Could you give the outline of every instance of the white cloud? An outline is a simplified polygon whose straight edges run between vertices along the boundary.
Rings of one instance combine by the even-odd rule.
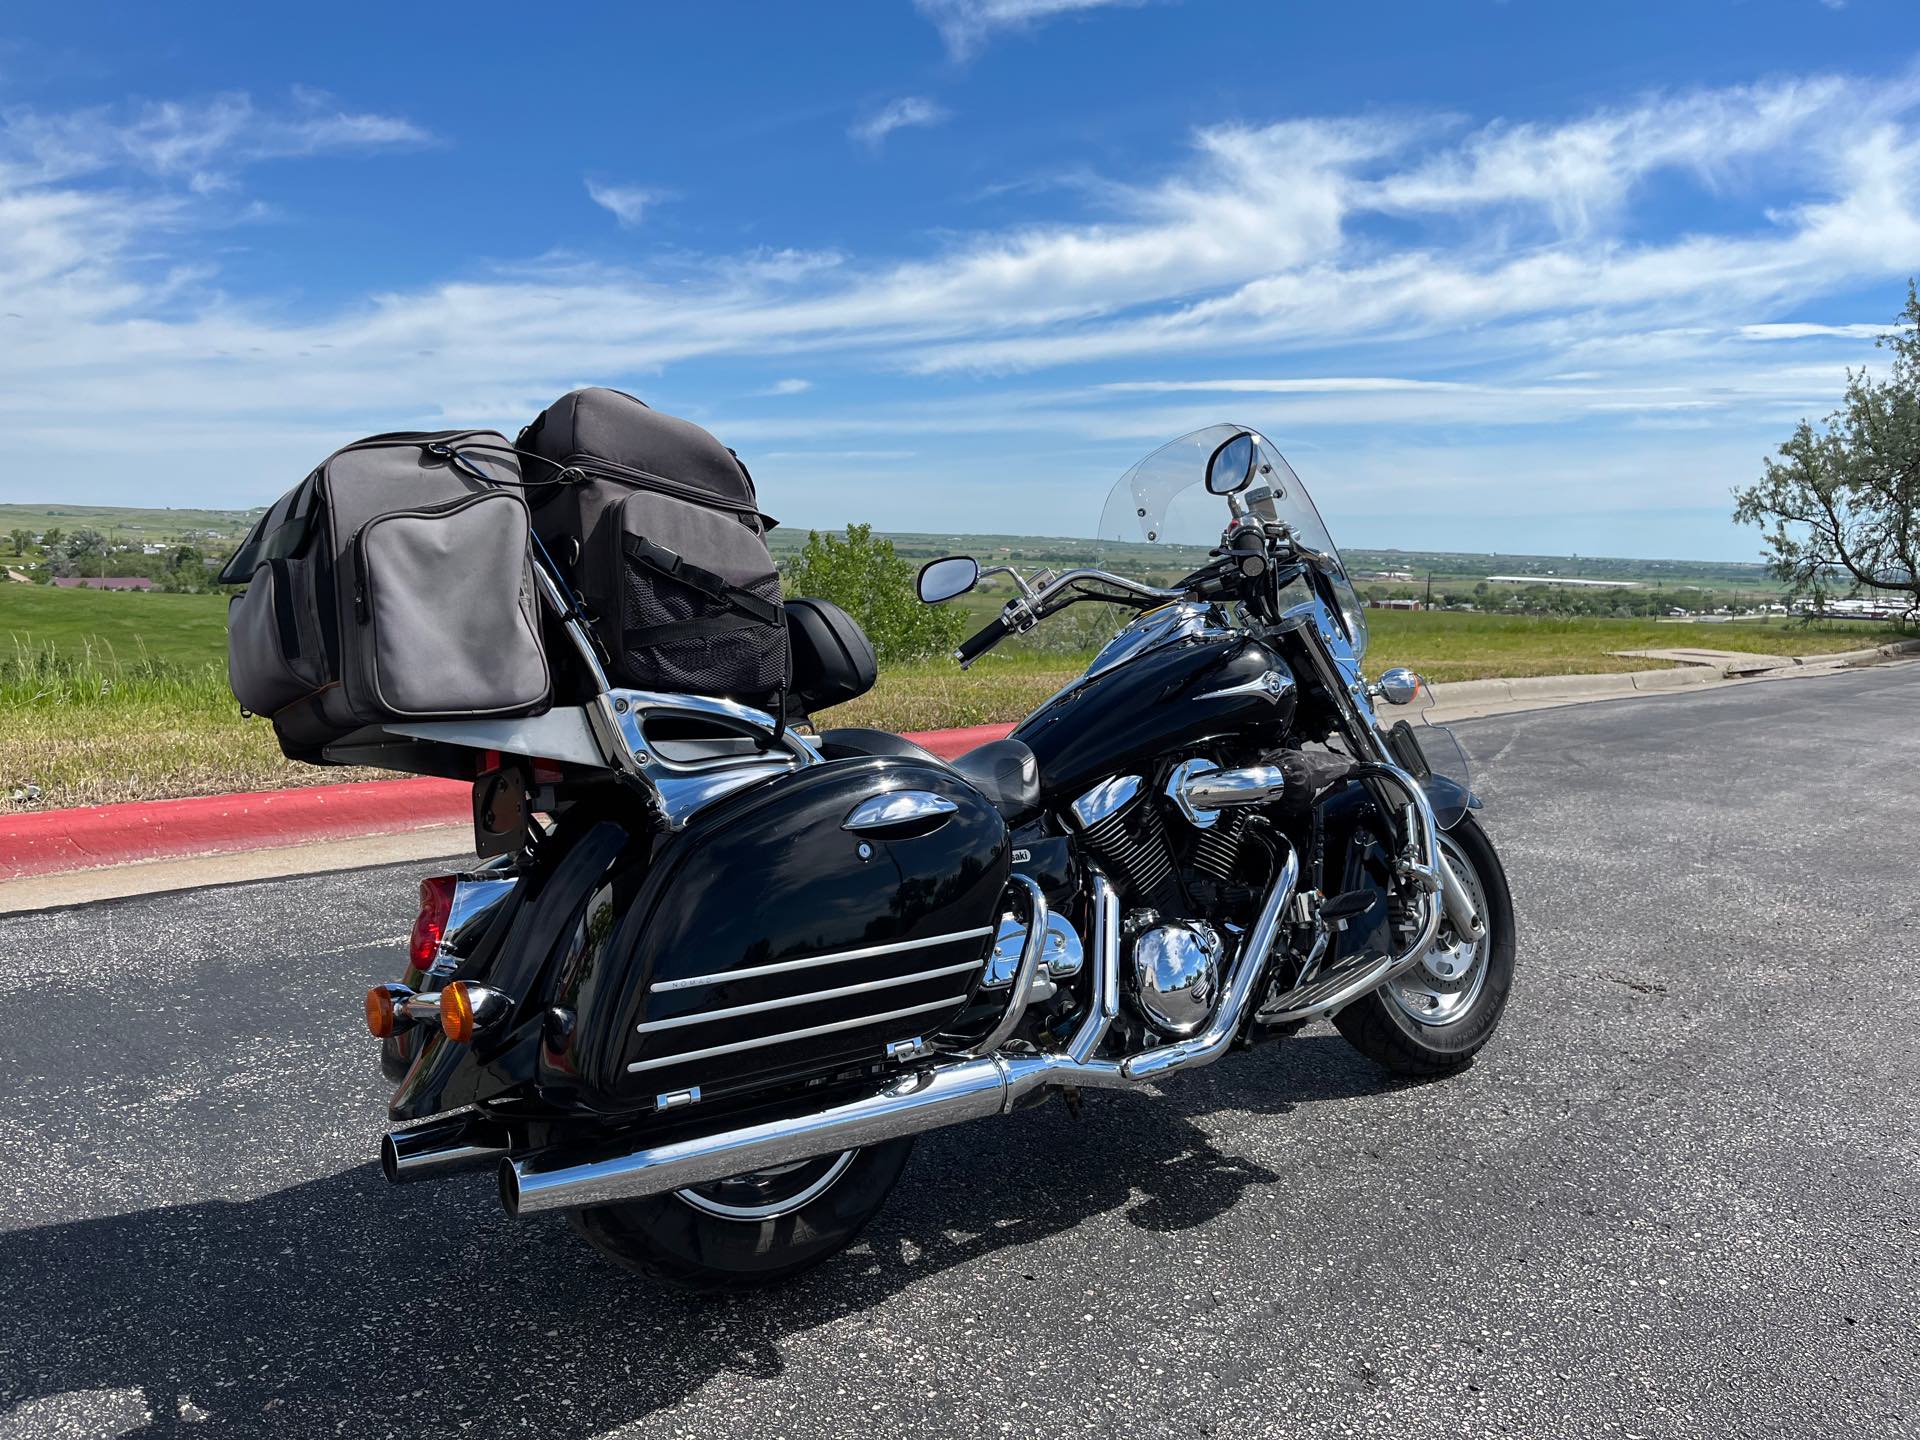
[[[949,112],[932,99],[918,96],[908,96],[893,100],[854,124],[848,131],[850,137],[872,148],[878,149],[890,134],[902,128],[935,126],[949,119]]]
[[[181,456],[174,474],[143,468],[144,485],[174,483],[255,501],[350,434],[453,421],[513,426],[572,383],[644,377],[663,402],[760,446],[920,446],[926,464],[992,470],[997,446],[1018,451],[1008,465],[1066,446],[1093,474],[1129,447],[1216,419],[1223,402],[1291,440],[1384,427],[1607,425],[1614,446],[1630,424],[1710,423],[1701,455],[1764,454],[1767,436],[1803,413],[1823,413],[1883,326],[1859,322],[1857,291],[1904,281],[1920,251],[1920,102],[1913,75],[1887,82],[1818,76],[1641,100],[1551,123],[1466,125],[1450,117],[1330,117],[1202,129],[1179,164],[1100,185],[1096,218],[1046,219],[960,236],[909,256],[769,248],[625,267],[549,258],[299,314],[225,293],[198,234],[238,213],[222,182],[268,157],[421,142],[406,121],[338,114],[305,99],[283,114],[225,101],[62,116],[15,110],[0,118],[0,420],[15,447],[14,494],[111,488],[132,456]],[[778,374],[824,356],[861,383],[831,387],[837,404],[769,402],[806,393],[804,381],[724,383],[739,413],[715,414],[676,366],[734,356]],[[1660,195],[1689,186],[1693,230],[1670,234],[1645,202],[1657,176]],[[1722,512],[1731,475],[1702,471],[1692,483]],[[1097,371],[1036,384],[1028,375],[1067,367]],[[1651,436],[1639,464],[1665,467]],[[633,190],[632,220],[656,198]]]
[[[1742,326],[1739,333],[1743,339],[1758,341],[1791,340],[1819,337],[1833,337],[1873,339],[1887,332],[1890,327],[1886,323],[1820,324],[1797,322],[1777,322]]]
[[[812,389],[812,383],[806,379],[796,378],[786,378],[778,381],[759,393],[765,396],[774,397],[800,395]]]
[[[1024,30],[1059,16],[1101,8],[1138,6],[1145,0],[914,0],[916,9],[937,28],[951,58],[964,62],[978,53],[997,32]]]
[[[18,181],[52,183],[120,168],[162,178],[183,177],[201,194],[227,187],[229,170],[269,160],[432,144],[431,134],[403,117],[341,110],[325,92],[298,89],[288,110],[263,110],[245,93],[222,94],[205,100],[152,102],[123,107],[96,107],[49,116],[22,109],[9,110],[0,122],[1,161]]]
[[[610,212],[616,219],[622,228],[636,228],[642,221],[647,209],[665,197],[659,191],[628,185],[607,184],[588,178],[585,183],[587,192],[593,202]]]

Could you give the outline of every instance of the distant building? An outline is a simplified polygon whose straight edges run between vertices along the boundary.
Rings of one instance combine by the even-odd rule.
[[[86,588],[100,590],[131,591],[149,591],[155,588],[153,580],[143,577],[60,577],[53,580],[52,585],[62,588]]]
[[[1520,585],[1554,585],[1591,588],[1640,588],[1638,582],[1620,581],[1607,581],[1554,576],[1527,576],[1491,575],[1486,578],[1489,583]]]

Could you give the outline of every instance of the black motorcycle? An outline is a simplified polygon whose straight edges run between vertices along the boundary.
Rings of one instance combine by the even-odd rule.
[[[1172,441],[1121,477],[1101,525],[1104,538],[1158,546],[1205,525],[1204,563],[1166,587],[1091,568],[1027,577],[959,555],[930,562],[918,578],[923,601],[950,601],[994,573],[1010,575],[1017,593],[956,655],[963,665],[1072,604],[1094,600],[1137,611],[1087,669],[1002,739],[947,763],[901,736],[866,729],[811,731],[730,701],[611,688],[531,719],[417,724],[361,758],[405,768],[405,746],[465,747],[491,756],[475,798],[480,868],[425,881],[406,976],[369,993],[366,1016],[398,1085],[382,1163],[395,1183],[491,1164],[509,1214],[562,1211],[596,1249],[652,1276],[700,1289],[756,1287],[798,1272],[843,1248],[886,1199],[919,1132],[1008,1112],[1059,1092],[1139,1088],[1327,1017],[1357,1049],[1397,1074],[1431,1076],[1459,1069],[1489,1040],[1508,997],[1515,945],[1509,890],[1452,737],[1432,726],[1381,725],[1374,705],[1413,702],[1421,681],[1403,669],[1364,679],[1365,617],[1317,511],[1285,459],[1254,431],[1223,425]],[[869,650],[832,607],[795,605],[793,623],[826,624],[828,643],[796,644],[795,692],[842,695],[873,682]],[[600,667],[560,582],[543,564],[536,578],[589,673]]]

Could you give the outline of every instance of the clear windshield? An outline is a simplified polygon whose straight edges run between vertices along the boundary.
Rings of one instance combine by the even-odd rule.
[[[1209,494],[1204,484],[1209,459],[1222,444],[1238,433],[1252,434],[1258,444],[1253,486],[1266,485],[1272,490],[1277,514],[1303,542],[1338,559],[1338,552],[1306,488],[1276,447],[1249,427],[1223,423],[1185,435],[1155,450],[1124,473],[1108,496],[1097,534],[1101,540],[1193,551],[1188,569],[1196,568],[1216,544],[1231,516],[1226,498]],[[1343,568],[1330,581],[1357,658],[1364,654],[1367,638],[1364,611]]]

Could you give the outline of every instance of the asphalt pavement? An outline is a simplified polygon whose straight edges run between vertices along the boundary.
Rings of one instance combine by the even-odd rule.
[[[419,865],[304,876],[0,919],[0,1438],[174,1433],[231,1436],[1105,1436],[1920,1436],[1920,979],[1920,664],[1499,717],[1460,725],[1519,906],[1520,970],[1503,1029],[1470,1072],[1432,1084],[1390,1082],[1325,1026],[1167,1083],[1159,1096],[1092,1095],[1078,1119],[1060,1104],[923,1138],[897,1195],[857,1248],[789,1288],[731,1301],[685,1299],[605,1265],[553,1217],[507,1221],[486,1175],[392,1191],[374,1163],[386,1092],[358,1015],[363,988],[396,972]]]

